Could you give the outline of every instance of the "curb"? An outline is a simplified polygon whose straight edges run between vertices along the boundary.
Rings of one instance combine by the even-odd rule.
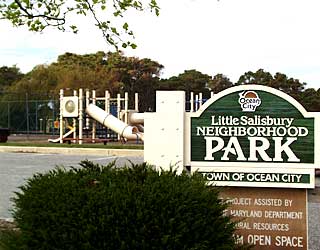
[[[96,148],[98,149],[92,148],[70,148],[48,147],[27,147],[5,146],[0,146],[0,152],[23,153],[40,153],[44,154],[48,153],[53,154],[78,155],[92,155],[115,156],[131,156],[142,157],[144,156],[144,152],[143,150],[135,149],[104,149]]]

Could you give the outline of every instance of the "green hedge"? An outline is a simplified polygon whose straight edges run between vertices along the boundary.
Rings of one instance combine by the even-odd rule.
[[[185,173],[179,176],[173,171],[162,171],[161,174],[146,164],[134,165],[130,167],[117,168],[113,163],[106,166],[97,165],[85,160],[79,164],[83,167],[68,169],[58,168],[46,174],[37,174],[27,181],[15,199],[14,218],[20,230],[14,234],[14,245],[11,249],[41,250],[62,249],[74,250],[89,249],[136,250],[167,249],[235,249],[235,241],[233,237],[235,225],[230,218],[222,215],[227,205],[219,200],[217,188],[208,188],[200,175],[189,175]],[[10,248],[7,240],[2,235],[2,243],[4,247]]]

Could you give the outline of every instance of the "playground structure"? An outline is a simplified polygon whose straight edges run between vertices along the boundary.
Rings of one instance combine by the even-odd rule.
[[[128,140],[133,140],[137,142],[144,142],[144,123],[145,113],[138,113],[138,93],[135,93],[134,100],[134,109],[129,109],[129,100],[128,93],[125,93],[123,98],[119,93],[116,98],[111,98],[110,93],[105,90],[105,96],[97,98],[95,90],[86,90],[84,94],[83,88],[78,91],[74,90],[72,96],[64,96],[65,91],[61,88],[60,95],[59,134],[60,136],[55,139],[49,139],[48,142],[57,143],[71,142],[81,144],[84,142],[95,143],[102,142],[105,144],[112,139],[106,135],[104,138],[97,138],[97,122],[117,134],[117,140],[127,141]],[[186,103],[190,104],[185,108],[190,112],[195,112],[205,103],[202,93],[196,94],[196,96],[192,91],[190,94],[190,100]],[[69,125],[68,119],[72,119],[72,125]],[[87,131],[87,137],[84,137],[84,131]],[[211,93],[211,97],[213,97],[213,93]],[[100,108],[104,105],[104,109]],[[90,132],[90,138],[88,136]]]
[[[123,98],[119,93],[116,98],[111,98],[109,92],[105,91],[105,97],[97,97],[95,89],[91,91],[87,90],[85,92],[80,88],[78,93],[75,89],[72,96],[64,96],[65,91],[61,89],[60,94],[59,134],[59,138],[55,139],[50,139],[47,141],[55,143],[71,142],[81,144],[84,142],[96,143],[101,142],[105,143],[111,140],[108,135],[104,135],[104,138],[97,138],[97,122],[117,133],[117,140],[130,140],[143,141],[143,114],[138,114],[138,93],[135,94],[134,109],[128,110],[129,102],[128,93],[125,93]],[[84,136],[84,131],[87,131],[87,137]],[[72,121],[72,125],[69,125],[70,118]],[[103,104],[104,109],[100,108]],[[67,127],[69,130],[65,131]]]
[[[194,94],[194,92],[190,92],[190,100],[188,102],[190,106],[186,111],[193,112],[195,112],[199,110],[199,109],[207,100],[203,98],[203,94],[201,92],[197,94]],[[210,92],[210,97],[211,99],[214,95],[214,93],[212,92]]]
[[[69,126],[69,131],[63,135],[62,139],[66,139],[67,138],[72,134],[76,133],[76,131],[75,127],[73,127]],[[51,142],[56,143],[60,142],[61,138],[56,138],[58,139],[50,139],[47,141]]]

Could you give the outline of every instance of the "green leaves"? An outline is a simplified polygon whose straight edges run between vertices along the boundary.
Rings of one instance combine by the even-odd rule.
[[[128,25],[129,27],[128,23],[124,23],[123,28],[124,30],[128,31]]]
[[[17,3],[15,2],[13,2],[7,7],[12,10],[17,10],[19,7]]]
[[[160,13],[160,8],[157,4],[156,0],[151,0],[150,5],[152,11],[153,9],[158,17]]]
[[[4,1],[0,6],[0,17],[9,20],[14,26],[27,26],[30,31],[40,32],[49,27],[53,27],[64,32],[70,30],[74,33],[78,33],[79,29],[78,23],[67,24],[70,16],[73,12],[91,19],[101,31],[102,35],[106,42],[117,49],[119,44],[124,48],[128,47],[135,48],[136,46],[132,41],[133,37],[133,31],[128,29],[128,22],[122,26],[118,27],[113,19],[108,19],[112,14],[116,19],[123,17],[128,10],[133,9],[141,12],[147,9],[151,9],[158,17],[160,8],[155,0],[136,1],[132,0],[94,0],[90,1],[86,0],[37,0],[33,1],[27,0],[22,0],[18,1]],[[107,12],[106,14],[101,12]]]
[[[73,25],[70,26],[70,27],[73,33],[76,33],[74,34],[78,33],[78,29],[77,26]]]
[[[133,43],[130,44],[130,45],[132,49],[136,49],[137,47],[137,45]]]

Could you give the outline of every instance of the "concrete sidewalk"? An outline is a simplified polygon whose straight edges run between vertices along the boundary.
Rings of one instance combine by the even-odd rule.
[[[72,148],[50,147],[38,147],[20,146],[22,147],[14,146],[0,146],[0,152],[23,153],[33,153],[50,154],[54,154],[77,155],[90,155],[113,156],[133,156],[142,157],[144,156],[144,152],[143,150],[135,149],[112,149],[90,148]]]

